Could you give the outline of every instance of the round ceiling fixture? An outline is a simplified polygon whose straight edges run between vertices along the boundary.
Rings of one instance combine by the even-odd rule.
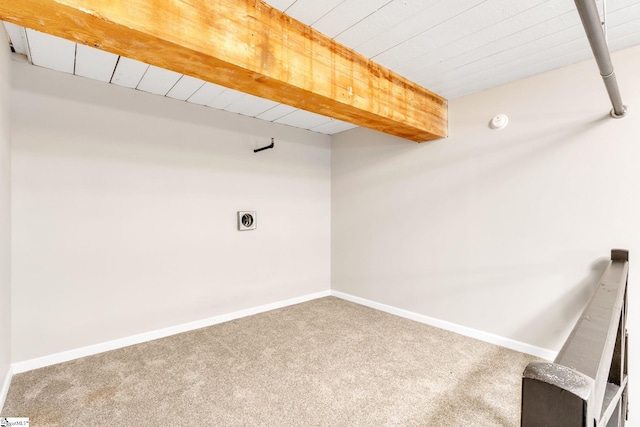
[[[503,129],[507,126],[508,122],[508,116],[505,114],[499,114],[494,117],[490,120],[489,127],[494,130],[498,130]]]

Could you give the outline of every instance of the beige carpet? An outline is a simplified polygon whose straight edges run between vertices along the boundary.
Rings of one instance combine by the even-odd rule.
[[[519,426],[521,373],[532,357],[331,297],[309,302],[21,374],[14,375],[2,416],[29,417],[31,426],[307,426]]]

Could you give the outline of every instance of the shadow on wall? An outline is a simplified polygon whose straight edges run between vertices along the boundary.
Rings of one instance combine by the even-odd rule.
[[[97,81],[14,61],[13,63],[12,84],[14,90],[72,102],[79,102],[85,105],[120,111],[133,116],[143,116],[148,114],[166,121],[184,123],[223,130],[237,131],[238,127],[247,129],[247,120],[256,121],[256,127],[268,127],[273,125],[266,121],[253,119],[246,116],[186,102],[136,89],[132,89],[113,84]]]
[[[100,84],[64,74],[64,78],[79,81],[71,86],[65,83],[75,95],[74,100],[57,92],[49,97],[49,91],[40,92],[19,88],[12,104],[15,120],[25,136],[16,141],[20,153],[33,153],[55,159],[89,158],[102,164],[137,167],[144,166],[167,168],[192,174],[233,173],[240,171],[262,177],[266,175],[288,179],[327,179],[330,152],[329,137],[285,126],[280,126],[231,113],[223,112],[184,103],[165,102],[161,97],[130,91],[136,96],[126,93],[120,98],[121,89],[104,85],[97,91],[88,91],[105,103],[90,102],[83,88]],[[255,148],[270,141],[271,136],[276,138],[276,149],[261,153],[253,153]],[[37,105],[41,117],[35,125],[28,122],[32,114],[33,105]],[[58,84],[45,73],[46,80],[53,87],[66,85]],[[137,110],[134,114],[128,110],[132,105]]]
[[[550,336],[549,331],[559,331],[568,330],[567,335],[563,338],[562,343],[564,343],[596,289],[600,279],[611,261],[606,258],[599,258],[591,264],[588,275],[573,286],[569,288],[564,292],[555,296],[555,299],[549,301],[549,305],[544,310],[540,312],[524,326],[515,332],[517,336],[528,336],[530,341],[539,342],[543,342],[545,338]],[[572,319],[572,323],[567,326],[567,319]],[[550,342],[548,347],[553,348]]]
[[[464,123],[468,129],[466,134],[458,136],[454,133],[447,139],[418,144],[376,133],[367,129],[358,128],[345,133],[362,132],[361,136],[350,140],[359,142],[342,148],[345,157],[349,159],[345,174],[356,174],[360,171],[375,170],[367,180],[367,188],[372,189],[387,185],[390,179],[395,182],[406,181],[419,177],[421,180],[437,171],[449,168],[462,168],[465,163],[472,162],[476,165],[491,165],[492,174],[499,173],[501,166],[511,170],[514,163],[535,163],[537,159],[554,156],[558,150],[579,142],[581,137],[612,120],[608,114],[602,115],[590,120],[585,120],[583,114],[571,125],[560,123],[551,127],[547,123],[552,117],[539,117],[539,130],[516,135],[505,133],[495,139],[484,136],[475,139],[472,134],[473,131],[490,132],[483,121],[477,129]],[[487,158],[496,158],[502,154],[500,165],[495,162],[483,162]],[[340,158],[333,163],[338,166],[337,177],[340,176]],[[442,191],[447,195],[452,189],[447,188]],[[414,161],[421,156],[420,161]]]
[[[232,171],[239,166],[233,162],[246,162],[275,175],[281,174],[283,167],[296,168],[302,155],[307,161],[301,170],[314,165],[314,155],[305,150],[314,149],[318,157],[327,157],[329,150],[329,136],[177,100],[153,94],[44,69],[21,63],[14,63],[12,87],[17,94],[13,99],[14,117],[28,117],[33,105],[38,105],[38,110],[46,112],[36,126],[45,136],[50,132],[66,136],[71,140],[79,140],[83,147],[89,140],[106,141],[98,155],[123,161],[159,164],[182,167],[187,156],[186,167],[194,167],[194,158],[204,170],[212,167]],[[276,149],[270,152],[255,154],[253,150],[269,143],[272,136],[276,142]],[[60,143],[56,148],[57,152],[68,150],[80,156],[84,152]],[[154,153],[145,152],[145,156],[130,156],[134,152],[144,150],[153,146]],[[88,146],[83,150],[90,153],[95,147]],[[62,110],[60,114],[47,113],[50,108],[55,112]],[[156,156],[149,160],[148,154]]]
[[[585,263],[580,263],[581,254],[566,253],[557,259],[526,264],[498,264],[472,268],[464,268],[459,265],[451,268],[429,268],[423,271],[411,270],[410,261],[403,265],[396,264],[387,270],[380,272],[376,279],[384,283],[394,283],[395,293],[387,300],[388,304],[416,312],[428,312],[430,316],[450,321],[454,323],[487,330],[507,338],[554,350],[561,345],[593,293],[599,279],[609,263],[605,257],[592,263],[584,278],[572,284],[567,279],[567,273],[576,272],[572,277],[581,277]],[[347,282],[369,281],[360,277],[343,278]],[[371,300],[381,300],[385,296],[367,295]],[[513,323],[508,319],[522,319]]]

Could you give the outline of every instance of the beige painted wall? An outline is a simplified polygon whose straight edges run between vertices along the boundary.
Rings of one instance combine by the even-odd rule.
[[[9,125],[10,117],[9,108],[10,86],[10,52],[6,45],[0,51],[0,406],[2,406],[2,400],[1,391],[11,363],[11,182],[10,129]],[[7,40],[4,26],[0,25],[0,39]]]
[[[19,64],[13,64],[13,207],[14,223],[13,362],[71,349],[329,288],[329,270],[332,289],[557,351],[590,294],[612,247],[630,248],[632,269],[630,326],[638,324],[633,281],[635,254],[640,253],[640,177],[638,136],[640,132],[640,47],[613,55],[625,102],[631,106],[631,116],[621,120],[608,119],[609,104],[595,65],[590,61],[452,101],[449,139],[420,146],[360,128],[333,137],[330,162],[329,138]],[[235,210],[257,209],[260,229],[252,233],[235,232]],[[503,131],[490,131],[487,124],[496,113],[507,113],[512,123]],[[251,150],[276,136],[276,148],[255,156]],[[639,355],[638,340],[631,340],[632,361]]]
[[[636,270],[640,254],[640,46],[612,55],[624,101],[631,109],[628,117],[617,120],[608,117],[609,102],[594,61],[578,64],[455,100],[450,103],[450,138],[420,146],[360,128],[345,132],[332,138],[332,289],[540,347],[558,351],[581,312],[609,258],[610,248],[630,249],[629,363],[640,360],[640,320]],[[510,116],[510,126],[500,131],[489,130],[488,121],[499,112]],[[640,411],[640,401],[631,398],[629,425],[636,425]]]
[[[630,249],[632,279],[640,253],[640,46],[613,55],[624,102],[632,108],[629,116],[618,121],[607,117],[611,106],[593,60],[450,101],[450,138],[420,146],[360,128],[335,136],[332,141],[332,289],[551,350],[558,350],[583,308],[607,262],[611,247]],[[500,131],[489,130],[489,120],[500,112],[509,115],[510,126]],[[636,291],[631,281],[630,325],[638,325]],[[634,361],[640,358],[637,339],[631,341]]]
[[[330,289],[330,137],[261,121],[14,62],[12,110],[13,140],[13,363],[274,302]],[[258,230],[240,233],[236,229],[237,210],[257,210]],[[254,154],[253,149],[269,143],[274,136],[276,149]]]

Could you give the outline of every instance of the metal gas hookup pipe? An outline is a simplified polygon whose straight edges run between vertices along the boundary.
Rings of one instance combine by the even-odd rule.
[[[574,0],[596,61],[613,107],[610,113],[611,117],[618,118],[624,117],[628,112],[628,107],[623,104],[610,56],[609,50],[607,45],[596,5],[594,0]]]

